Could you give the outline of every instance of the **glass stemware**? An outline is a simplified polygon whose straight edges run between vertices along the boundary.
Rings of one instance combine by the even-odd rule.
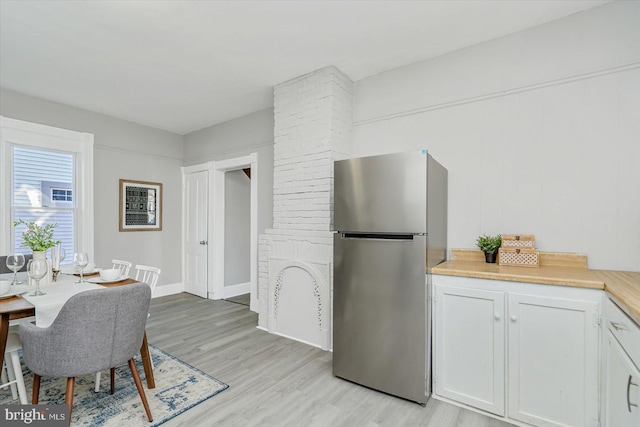
[[[50,249],[52,265],[53,281],[57,281],[57,277],[60,270],[61,263],[65,259],[66,255],[64,248],[59,243],[54,246]]]
[[[30,259],[27,265],[27,270],[28,274],[36,283],[36,289],[34,293],[29,296],[39,296],[47,294],[42,292],[39,287],[40,280],[47,274],[48,270],[48,265],[46,259],[36,259],[38,260]]]
[[[23,254],[17,253],[12,253],[7,256],[5,263],[7,267],[14,272],[14,277],[13,281],[10,285],[18,285],[24,282],[17,280],[17,272],[24,266],[25,262],[25,258]]]
[[[74,264],[79,268],[80,272],[80,277],[79,281],[74,282],[76,283],[80,283],[84,282],[83,276],[84,268],[88,265],[89,261],[89,258],[87,253],[81,252],[79,252],[74,254]]]

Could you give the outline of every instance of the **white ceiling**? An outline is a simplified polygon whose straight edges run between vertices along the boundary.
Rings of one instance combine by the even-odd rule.
[[[22,1],[0,0],[0,86],[34,96],[82,108],[180,134],[186,133],[272,106],[272,86],[328,65],[334,65],[355,81],[380,72],[449,52],[563,17],[608,2],[582,0],[412,1]]]

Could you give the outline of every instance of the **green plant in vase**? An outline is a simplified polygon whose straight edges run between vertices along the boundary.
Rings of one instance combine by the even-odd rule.
[[[485,258],[487,263],[496,263],[496,256],[501,245],[501,235],[499,234],[495,236],[486,236],[488,235],[479,236],[475,244],[485,253]]]
[[[33,221],[25,222],[24,220],[14,221],[14,226],[25,225],[26,229],[23,233],[21,246],[30,248],[34,252],[43,252],[61,242],[54,239],[53,235],[57,224],[51,224],[39,225]]]

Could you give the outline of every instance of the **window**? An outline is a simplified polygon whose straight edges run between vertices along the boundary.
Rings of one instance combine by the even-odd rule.
[[[27,222],[33,221],[40,224],[57,224],[53,238],[61,241],[66,253],[73,254],[75,246],[75,220],[77,207],[73,204],[71,195],[74,184],[75,153],[71,153],[40,149],[11,144],[9,148],[12,152],[11,179],[13,190],[13,201],[11,207],[11,221],[22,219]],[[29,248],[21,246],[22,241],[21,236],[25,226],[20,226],[14,228],[14,237],[11,251],[27,254],[31,252]]]
[[[61,202],[68,201],[66,202],[71,202],[73,201],[72,194],[72,190],[63,189],[57,188],[52,188],[50,197],[53,202],[59,201]]]
[[[93,255],[93,135],[16,120],[0,116],[0,253],[18,252],[29,253],[29,248],[21,247],[23,227],[13,228],[13,221],[21,219],[42,224],[57,223],[54,237],[62,242],[69,261],[73,252],[83,251]]]

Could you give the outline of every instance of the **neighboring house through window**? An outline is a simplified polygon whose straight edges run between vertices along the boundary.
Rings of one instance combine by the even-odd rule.
[[[0,117],[2,128],[0,143],[0,175],[2,179],[0,187],[0,253],[18,252],[30,254],[30,249],[21,246],[23,226],[13,228],[13,222],[20,219],[44,224],[57,223],[54,237],[61,242],[67,254],[66,263],[72,260],[73,252],[81,251],[88,252],[93,258],[93,200],[91,192],[93,185],[93,135],[61,129]]]

